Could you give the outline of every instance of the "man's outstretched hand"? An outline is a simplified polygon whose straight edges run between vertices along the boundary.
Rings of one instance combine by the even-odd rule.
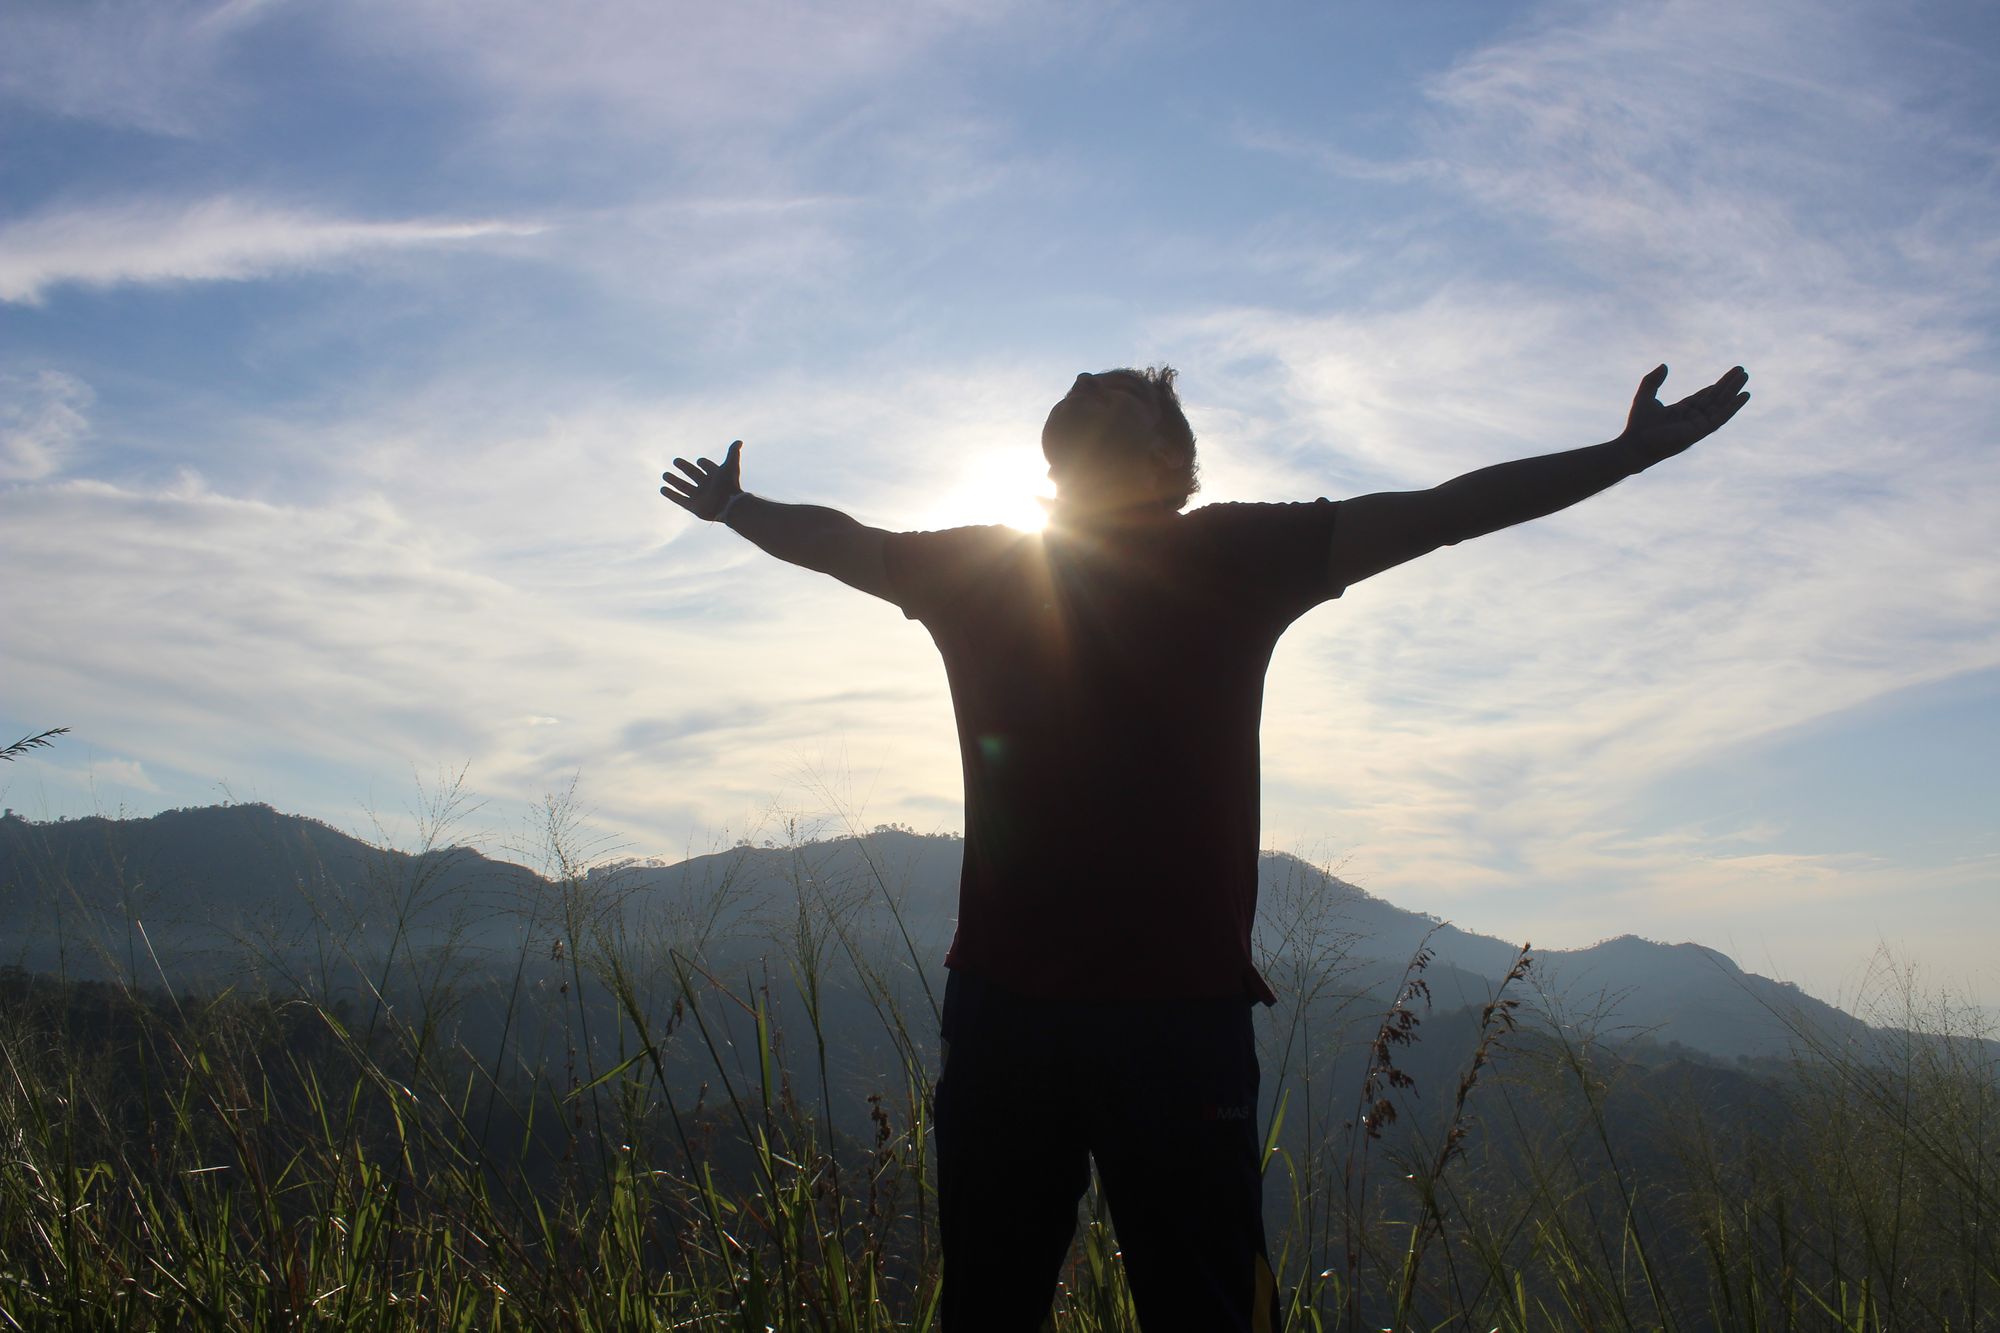
[[[1740,365],[1726,372],[1715,383],[1671,405],[1663,405],[1656,396],[1669,371],[1664,363],[1643,378],[1635,397],[1627,425],[1620,439],[1633,447],[1647,466],[1682,452],[1726,423],[1750,398],[1743,390],[1748,374]]]
[[[677,457],[672,463],[684,476],[669,471],[662,474],[661,494],[704,521],[712,521],[718,518],[729,501],[740,492],[740,455],[742,441],[731,442],[721,465],[704,456],[693,462]]]

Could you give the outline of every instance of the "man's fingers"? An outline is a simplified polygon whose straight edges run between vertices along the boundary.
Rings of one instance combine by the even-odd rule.
[[[1668,366],[1661,364],[1642,378],[1633,401],[1633,409],[1634,415],[1652,404],[1668,373]]]
[[[1739,366],[1726,371],[1715,382],[1698,392],[1719,399],[1732,398],[1742,390],[1748,379],[1747,371]]]
[[[705,456],[692,462],[679,456],[672,460],[674,467],[685,473],[690,480],[698,484],[706,480],[725,466],[736,466],[741,445],[741,440],[732,443],[726,456],[724,466]],[[678,480],[669,474],[663,473],[663,480]]]
[[[1715,383],[1700,390],[1674,405],[1673,412],[1684,415],[1696,424],[1703,435],[1712,433],[1726,423],[1749,401],[1750,395],[1740,389],[1747,380],[1747,373],[1739,367],[1727,373]]]
[[[1717,384],[1703,387],[1673,405],[1678,410],[1697,412],[1706,415],[1714,412],[1721,400],[1721,385]]]
[[[1694,395],[1706,411],[1726,417],[1740,407],[1742,402],[1747,400],[1747,395],[1741,392],[1748,378],[1747,371],[1739,366],[1726,372],[1713,384]]]
[[[1662,363],[1641,379],[1626,430],[1636,438],[1653,440],[1664,452],[1658,456],[1670,456],[1722,427],[1750,398],[1743,390],[1748,378],[1748,371],[1740,365],[1725,371],[1714,383],[1704,386],[1669,406],[1662,407],[1656,396],[1668,376],[1668,366]]]
[[[742,443],[739,439],[730,444],[722,465],[705,456],[692,461],[676,456],[671,462],[681,475],[671,471],[662,472],[661,494],[699,517],[710,517],[702,511],[713,507],[700,499],[705,490],[713,492],[716,486],[734,482]],[[715,482],[719,475],[726,477],[726,483]]]

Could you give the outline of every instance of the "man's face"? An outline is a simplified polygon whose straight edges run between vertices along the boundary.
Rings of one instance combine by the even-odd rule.
[[[1065,397],[1050,411],[1043,432],[1043,449],[1060,498],[1067,504],[1096,508],[1118,507],[1163,498],[1160,419],[1149,387],[1129,374],[1109,372],[1080,374]]]

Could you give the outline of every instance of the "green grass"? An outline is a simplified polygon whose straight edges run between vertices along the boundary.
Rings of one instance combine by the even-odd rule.
[[[873,906],[832,893],[808,872],[765,919],[772,941],[761,972],[713,973],[703,927],[732,884],[657,932],[635,932],[583,873],[565,805],[550,810],[549,894],[521,907],[528,941],[499,984],[500,1041],[458,1041],[451,1016],[475,1000],[461,957],[403,946],[335,960],[371,986],[337,999],[322,975],[191,997],[148,986],[141,948],[115,983],[0,976],[0,1328],[934,1329],[940,1274],[928,1115],[935,1003],[906,930],[864,936],[860,912],[896,902],[878,867]],[[1279,951],[1266,962],[1286,994],[1267,1049],[1267,1190],[1286,1222],[1270,1238],[1284,1329],[1894,1330],[2000,1328],[2000,1099],[1988,1046],[1895,975],[1897,1035],[1868,1050],[1829,1048],[1801,1028],[1796,1060],[1750,1077],[1608,1048],[1582,1027],[1537,1019],[1529,955],[1483,1014],[1430,1014],[1418,958],[1386,1007],[1344,987],[1349,942],[1308,904],[1277,902]],[[1093,1188],[1054,1306],[1053,1327],[1078,1333],[1136,1329],[1110,1216]],[[844,1067],[828,1006],[860,994],[895,1061],[873,1071]],[[1450,1081],[1404,1072],[1426,1041],[1464,1052]],[[379,885],[385,919],[406,920],[429,887],[419,881]]]

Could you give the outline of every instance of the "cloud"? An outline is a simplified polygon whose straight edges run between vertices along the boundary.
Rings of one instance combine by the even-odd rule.
[[[958,766],[943,675],[925,633],[888,606],[766,557],[725,531],[690,521],[655,491],[668,459],[746,437],[746,476],[771,493],[840,505],[869,521],[905,526],[1003,519],[988,470],[1000,458],[1040,471],[1034,439],[1047,398],[1067,377],[1037,367],[921,367],[885,357],[873,366],[772,366],[746,383],[663,392],[649,383],[553,382],[470,365],[402,392],[353,389],[330,420],[305,413],[249,421],[198,409],[149,434],[146,460],[180,461],[187,470],[164,485],[98,457],[93,472],[0,492],[0,566],[42,571],[14,595],[5,669],[16,704],[77,721],[80,736],[141,761],[171,803],[208,799],[218,778],[334,819],[370,790],[402,790],[411,768],[470,761],[477,790],[505,803],[532,802],[554,778],[582,772],[603,822],[648,851],[681,847],[697,829],[744,828],[810,772],[867,792],[869,817],[957,827]],[[244,435],[259,441],[251,477],[193,470],[232,463]]]
[[[0,96],[54,113],[167,135],[189,135],[211,120],[230,99],[221,74],[233,40],[271,6],[264,0],[225,0],[221,3],[190,3],[178,0],[23,0],[0,8]]]
[[[143,764],[134,760],[122,758],[99,759],[91,761],[90,770],[92,782],[158,794],[162,789],[145,771]]]
[[[204,800],[216,779],[278,781],[285,803],[337,812],[381,786],[401,790],[412,767],[469,762],[481,792],[518,805],[572,772],[587,776],[603,820],[654,849],[681,845],[694,828],[746,827],[800,771],[802,750],[853,734],[884,738],[881,762],[895,769],[885,800],[952,784],[956,771],[945,691],[921,633],[893,609],[754,554],[728,534],[667,512],[627,436],[578,432],[574,423],[550,431],[569,446],[552,452],[541,437],[493,446],[490,474],[460,441],[452,477],[385,493],[372,483],[422,474],[437,455],[360,454],[349,487],[297,504],[222,494],[191,472],[165,488],[82,479],[0,490],[0,566],[41,571],[12,591],[5,671],[17,702],[58,710],[83,740],[127,753],[174,800]],[[654,531],[680,550],[648,549]]]
[[[1815,405],[1796,387],[1843,374],[1843,366],[1751,347],[1742,356],[1756,369],[1765,350],[1779,365],[1742,419],[1692,453],[1560,517],[1433,556],[1361,586],[1299,627],[1281,654],[1266,709],[1287,740],[1267,747],[1267,772],[1298,795],[1268,803],[1270,827],[1318,837],[1311,811],[1348,812],[1369,831],[1356,859],[1435,899],[1530,884],[1627,882],[1652,868],[1614,833],[1645,814],[1632,803],[1651,779],[1761,735],[1840,713],[1891,691],[2000,663],[2000,575],[1981,498],[2000,486],[1995,463],[1962,445],[1994,411],[1996,395],[1984,386],[1931,402],[1936,430],[1895,440],[1905,392],[1893,375]],[[1600,438],[1590,423],[1618,415],[1618,385],[1539,384],[1512,349],[1526,344],[1555,366],[1644,360],[1630,333],[1594,325],[1587,300],[1524,311],[1520,302],[1463,292],[1412,320],[1248,320],[1231,328],[1229,345],[1286,357],[1285,397],[1269,408],[1272,434],[1294,421],[1331,444],[1330,484],[1311,485],[1312,449],[1278,456],[1279,493],[1404,488],[1513,455]]]
[[[0,374],[0,482],[37,481],[61,471],[91,428],[85,412],[94,400],[90,388],[80,380],[60,371],[44,370],[31,375]]]
[[[587,17],[527,0],[377,0],[348,37],[378,50],[392,39],[449,78],[470,78],[491,93],[496,114],[513,134],[571,133],[583,122],[593,131],[626,138],[768,132],[857,91],[894,94],[900,81],[922,77],[920,62],[952,38],[1012,30],[1025,4],[907,4],[897,0],[870,0],[826,10],[769,0],[667,9],[630,0],[593,6]]]
[[[1635,928],[1634,912],[1671,920],[1676,902],[1745,915],[1815,902],[1833,914],[1868,911],[1902,873],[1851,849],[1788,848],[1775,829],[1722,857],[1694,842],[1638,839],[1650,780],[1748,741],[1909,687],[2000,664],[2000,564],[1989,537],[2000,462],[1982,445],[2000,408],[1989,348],[1994,306],[1991,153],[1938,111],[1970,87],[1968,61],[1899,31],[1890,13],[1857,6],[1830,23],[1819,10],[1686,3],[1550,11],[1518,36],[1471,54],[1429,84],[1432,112],[1408,175],[1457,190],[1488,229],[1517,236],[1514,271],[1497,276],[1490,257],[1379,255],[1380,288],[1331,311],[1309,303],[1191,312],[1163,326],[1189,345],[1224,425],[1203,435],[1217,492],[1329,495],[1423,486],[1484,463],[1610,437],[1636,376],[1664,357],[1679,394],[1740,359],[1752,369],[1754,402],[1721,436],[1572,512],[1392,571],[1303,623],[1281,651],[1267,698],[1266,831],[1279,842],[1344,835],[1356,872],[1379,890],[1476,912],[1496,894],[1557,890],[1578,936]]]
[[[68,283],[96,286],[252,279],[281,272],[324,268],[388,251],[534,235],[537,224],[506,221],[421,219],[373,221],[329,217],[226,195],[193,203],[156,201],[52,210],[0,225],[0,302],[40,304],[49,288]]]
[[[1613,269],[1637,285],[1658,279],[1664,265],[1695,287],[1746,282],[1754,289],[1782,287],[1801,277],[1903,278],[1910,264],[1933,280],[1948,269],[1990,285],[1994,247],[1973,200],[1992,201],[1992,146],[1957,119],[1991,75],[1976,50],[1939,40],[1895,5],[1783,2],[1741,7],[1718,0],[1672,0],[1642,7],[1549,9],[1555,20],[1464,58],[1430,84],[1432,167],[1498,212],[1534,219],[1570,258]],[[1981,243],[1950,257],[1916,242],[1939,225],[1964,228]]]

